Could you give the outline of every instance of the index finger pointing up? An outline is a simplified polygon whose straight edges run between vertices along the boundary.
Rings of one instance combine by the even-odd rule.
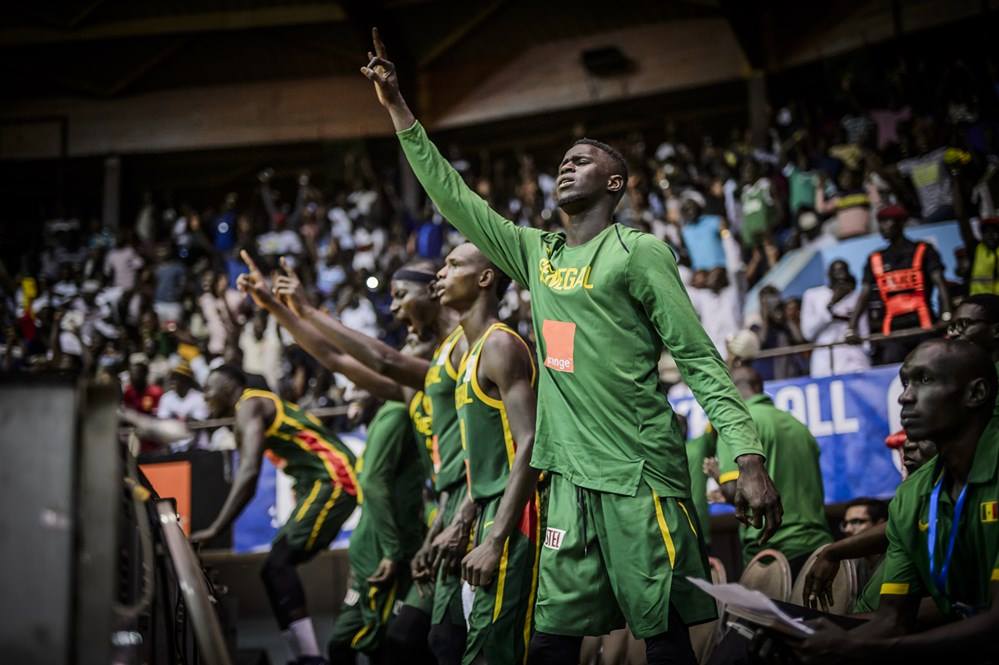
[[[376,55],[381,58],[386,58],[386,52],[385,47],[382,41],[377,27],[372,27],[372,39]]]
[[[240,257],[250,270],[251,272],[258,273],[260,272],[259,269],[247,251],[244,249],[240,251]]]
[[[282,256],[280,259],[280,266],[285,273],[288,277],[297,278],[297,276],[291,266],[286,257]]]

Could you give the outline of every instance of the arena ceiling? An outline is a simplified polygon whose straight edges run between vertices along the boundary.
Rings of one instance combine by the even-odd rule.
[[[543,40],[585,35],[615,28],[680,19],[720,16],[720,3],[709,0],[633,0],[615,4],[557,0],[542,2],[527,0],[343,0],[335,2],[316,0],[174,0],[151,2],[92,0],[85,2],[24,3],[6,8],[0,35],[0,74],[4,80],[0,93],[3,98],[72,97],[106,99],[158,90],[266,80],[303,78],[356,72],[368,45],[369,26],[378,24],[397,59],[421,70],[445,68],[481,54],[483,49],[510,53]]]

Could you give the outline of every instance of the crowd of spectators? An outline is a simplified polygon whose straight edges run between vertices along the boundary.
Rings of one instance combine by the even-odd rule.
[[[899,357],[882,346],[862,344],[771,358],[755,358],[761,351],[810,342],[824,344],[858,340],[882,329],[885,313],[871,266],[859,281],[841,261],[828,266],[828,283],[786,301],[772,285],[758,289],[758,316],[744,319],[746,294],[787,252],[810,245],[825,246],[880,230],[890,244],[883,257],[888,271],[910,262],[916,245],[905,238],[904,226],[960,218],[968,247],[958,258],[958,281],[944,285],[941,258],[930,245],[922,262],[927,303],[934,288],[942,297],[938,315],[950,312],[950,297],[968,293],[975,259],[983,252],[993,258],[999,235],[987,231],[979,243],[971,220],[990,220],[999,197],[999,146],[988,110],[997,107],[996,87],[967,85],[930,103],[908,102],[901,86],[891,86],[877,101],[863,105],[845,76],[836,113],[797,102],[775,107],[768,135],[755,143],[741,131],[723,143],[710,136],[685,137],[668,129],[666,140],[650,146],[637,134],[618,141],[630,163],[631,175],[617,215],[619,222],[650,232],[673,246],[691,299],[718,351],[734,364],[750,362],[765,379],[854,371]],[[394,183],[364,159],[350,158],[349,178],[332,191],[321,191],[306,172],[282,181],[269,168],[259,173],[252,201],[221,193],[218,207],[163,206],[149,193],[137,215],[113,231],[96,222],[63,219],[46,222],[42,251],[23,256],[20,266],[0,266],[0,367],[4,370],[62,369],[121,384],[126,405],[143,412],[190,419],[203,418],[204,405],[199,388],[210,368],[225,361],[241,365],[255,384],[312,407],[342,404],[352,398],[350,383],[321,371],[264,312],[250,308],[233,285],[243,270],[238,251],[247,249],[267,271],[283,256],[297,269],[316,301],[354,328],[398,344],[404,335],[389,312],[388,277],[410,255],[440,259],[462,239],[429,205],[407,210]],[[557,153],[470,159],[455,151],[451,161],[473,189],[503,215],[520,224],[557,231],[562,224],[553,193]],[[517,285],[506,294],[501,314],[527,338],[532,335],[527,291]],[[889,324],[888,332],[922,325],[912,313]],[[661,375],[668,384],[678,380],[667,358]],[[204,438],[197,445],[230,446],[224,437]]]

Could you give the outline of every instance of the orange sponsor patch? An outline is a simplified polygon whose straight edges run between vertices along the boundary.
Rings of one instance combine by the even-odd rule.
[[[574,373],[574,339],[576,327],[575,323],[550,320],[543,321],[542,334],[545,341],[546,352],[544,365],[556,371]]]

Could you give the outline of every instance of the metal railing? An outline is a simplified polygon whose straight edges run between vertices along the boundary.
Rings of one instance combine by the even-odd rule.
[[[930,329],[914,328],[893,332],[887,335],[878,332],[862,338],[855,345],[845,341],[826,343],[808,343],[761,350],[752,358],[747,360],[763,359],[780,357],[808,352],[813,352],[828,349],[830,356],[830,368],[835,374],[835,355],[833,351],[836,347],[845,346],[858,346],[863,343],[902,339],[923,336],[931,336],[942,335],[946,330],[946,325],[938,325]]]

